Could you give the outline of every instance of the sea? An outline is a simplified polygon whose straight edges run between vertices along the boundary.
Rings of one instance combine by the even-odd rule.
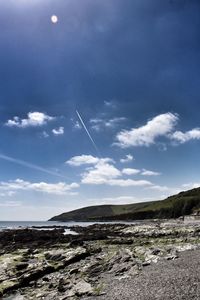
[[[54,226],[60,226],[65,227],[77,225],[80,226],[88,226],[93,224],[95,223],[89,222],[65,222],[47,221],[0,221],[0,231],[16,229],[20,229],[33,228],[39,230],[45,229],[46,230],[53,230],[54,228]],[[75,235],[78,234],[74,231],[65,228],[64,234],[71,234]]]
[[[84,227],[95,224],[111,224],[122,223],[126,223],[130,224],[131,223],[129,222],[85,222],[76,222],[72,221],[68,222],[46,221],[0,221],[0,231],[4,230],[15,229],[23,229],[28,228],[37,227],[37,229],[41,229],[45,228],[46,230],[50,230],[54,229],[49,227],[53,226],[61,226],[65,227],[74,226],[80,226]],[[130,222],[133,224],[137,223],[135,222]]]

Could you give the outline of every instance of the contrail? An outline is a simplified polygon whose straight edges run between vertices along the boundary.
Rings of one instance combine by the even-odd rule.
[[[95,149],[98,155],[101,157],[101,156],[100,152],[93,139],[86,126],[81,116],[77,110],[76,111],[77,115],[81,123],[87,134]]]
[[[0,154],[0,159],[1,159],[18,164],[19,165],[27,167],[31,169],[34,169],[48,174],[59,177],[67,179],[68,178],[64,176],[55,172],[49,170],[41,167],[37,165],[31,163],[18,159],[2,154]]]

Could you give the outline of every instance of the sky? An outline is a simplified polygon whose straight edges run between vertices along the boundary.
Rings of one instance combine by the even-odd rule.
[[[200,2],[195,0],[52,0],[0,0],[0,163],[0,220],[46,220],[55,215],[85,206],[104,204],[122,204],[163,199],[180,191],[200,186],[199,172],[200,168],[200,120],[199,116],[200,104]]]

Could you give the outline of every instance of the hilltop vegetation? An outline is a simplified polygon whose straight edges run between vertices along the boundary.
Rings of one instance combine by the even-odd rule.
[[[176,195],[168,197],[164,200],[123,205],[106,205],[92,206],[79,209],[61,214],[50,219],[50,221],[103,221],[126,220],[128,221],[133,220],[139,220],[156,218],[160,219],[165,218],[177,218],[181,216],[188,215],[194,213],[198,213],[200,210],[200,188],[196,188],[185,192],[182,192]]]

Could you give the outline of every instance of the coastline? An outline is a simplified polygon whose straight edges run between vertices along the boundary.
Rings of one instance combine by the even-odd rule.
[[[180,220],[173,220],[163,221],[151,221],[134,224],[93,224],[86,227],[76,225],[53,228],[44,228],[40,230],[36,228],[0,231],[0,266],[1,270],[0,279],[0,291],[2,299],[43,299],[47,300],[82,299],[124,299],[132,299],[131,294],[136,286],[139,292],[138,278],[148,273],[156,265],[156,272],[162,274],[163,265],[173,273],[173,262],[178,265],[184,261],[184,253],[192,252],[191,257],[199,254],[200,244],[200,222],[191,222],[185,223]],[[117,294],[117,290],[111,287],[119,283],[123,292]],[[150,299],[141,291],[138,299]],[[76,235],[66,234],[66,228],[77,233]],[[199,287],[196,282],[196,294],[200,292]],[[157,299],[173,299],[165,295],[165,298],[154,298]],[[185,254],[187,266],[189,255]],[[176,279],[172,273],[172,277],[176,285]],[[195,296],[193,291],[193,299],[200,299]],[[151,290],[157,287],[155,282]],[[113,290],[113,295],[108,291]],[[190,283],[192,288],[192,276]],[[194,263],[190,265],[194,267]]]

